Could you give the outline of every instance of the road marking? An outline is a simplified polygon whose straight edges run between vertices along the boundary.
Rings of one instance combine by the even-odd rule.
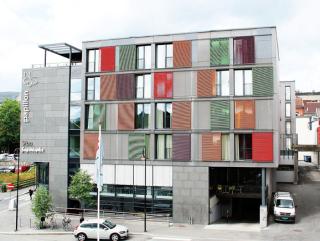
[[[153,237],[152,240],[163,240],[178,241],[192,241],[192,239],[179,238],[169,237]]]

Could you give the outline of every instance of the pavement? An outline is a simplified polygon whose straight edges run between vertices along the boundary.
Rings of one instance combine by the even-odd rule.
[[[234,240],[288,240],[293,241],[308,240],[319,240],[320,230],[320,172],[315,166],[304,166],[299,168],[300,181],[298,185],[288,184],[282,184],[278,185],[278,191],[289,191],[293,194],[297,209],[297,219],[295,224],[273,223],[271,215],[269,219],[269,226],[264,229],[260,229],[259,223],[220,223],[208,225],[170,224],[167,222],[158,222],[147,219],[147,233],[143,232],[144,222],[140,219],[129,219],[125,217],[112,215],[107,218],[114,222],[128,227],[131,234],[130,241],[143,241],[147,240],[156,241],[184,241],[217,240],[221,241]],[[36,230],[33,225],[34,217],[31,211],[31,201],[25,198],[25,194],[21,194],[21,205],[19,209],[19,224],[18,231],[15,233],[15,212],[3,209],[3,205],[1,203],[7,201],[7,196],[4,198],[0,192],[0,217],[3,221],[0,224],[0,241],[24,240],[59,241],[68,241],[75,240],[71,232],[65,232],[62,228],[61,222],[62,216],[57,217],[58,228],[54,230],[47,229],[43,230]],[[72,220],[72,225],[75,226],[79,223],[79,216],[70,216]]]

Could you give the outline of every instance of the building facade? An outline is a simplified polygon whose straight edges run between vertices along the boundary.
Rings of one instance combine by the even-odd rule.
[[[267,204],[274,186],[273,174],[279,163],[279,90],[277,65],[278,57],[278,47],[275,27],[256,28],[137,37],[83,42],[81,73],[81,98],[73,103],[71,99],[73,92],[71,79],[78,79],[79,75],[73,75],[77,67],[71,67],[71,76],[65,84],[51,86],[46,75],[49,67],[37,71],[45,74],[37,80],[46,80],[47,87],[39,88],[38,98],[34,89],[34,101],[30,95],[30,123],[22,125],[22,146],[29,141],[46,147],[46,151],[39,153],[21,153],[22,158],[32,161],[46,160],[49,164],[49,191],[63,187],[55,199],[59,205],[67,206],[66,188],[71,171],[72,155],[74,155],[74,169],[78,166],[88,171],[95,180],[95,157],[98,144],[98,128],[101,123],[104,149],[103,172],[102,208],[118,211],[143,211],[145,184],[147,192],[147,213],[167,213],[173,216],[173,222],[208,224],[225,217],[238,219],[259,218],[259,206]],[[30,128],[31,121],[44,125],[45,129]],[[53,98],[60,93],[61,106],[45,92],[51,93]],[[44,102],[39,112],[44,116],[36,116],[36,107],[39,102]],[[56,68],[51,73],[57,77],[64,71]],[[61,124],[60,128],[53,122],[47,122],[48,117]],[[145,171],[143,156],[147,158]],[[55,144],[63,145],[57,150]]]

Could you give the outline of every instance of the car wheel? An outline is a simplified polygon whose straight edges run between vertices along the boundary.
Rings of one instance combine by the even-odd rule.
[[[117,234],[115,233],[110,236],[110,240],[115,241],[116,241],[120,240],[120,236]]]
[[[79,233],[77,236],[78,241],[85,241],[87,238],[87,236],[83,233]]]

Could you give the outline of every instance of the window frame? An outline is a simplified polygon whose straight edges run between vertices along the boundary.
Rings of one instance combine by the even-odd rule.
[[[234,152],[235,157],[236,162],[237,161],[241,161],[252,160],[252,152],[253,148],[252,137],[252,133],[239,133],[235,135],[235,139],[237,135],[238,137],[238,142],[237,144],[235,140],[235,149],[234,147],[235,153]],[[249,159],[243,158],[245,159],[240,158],[241,156],[241,149],[245,154],[246,152],[246,150],[250,150],[251,149],[251,159]],[[246,140],[245,135],[248,135],[251,140],[251,148],[246,145]],[[244,148],[240,148],[240,137],[241,135],[244,143]],[[238,143],[238,147],[236,146]],[[239,154],[239,156],[236,155]]]
[[[291,118],[291,103],[290,102],[286,102],[285,105],[285,117],[287,118]],[[288,107],[289,105],[289,111],[287,114]],[[290,115],[287,115],[288,114]]]
[[[287,86],[286,84],[285,89],[285,101],[291,101],[291,86]],[[289,95],[287,95],[287,89],[289,89]]]
[[[230,96],[230,71],[228,70],[216,70],[216,96]],[[223,88],[221,87],[223,87],[222,76],[222,72],[228,72],[228,94],[226,95],[222,93]]]
[[[152,82],[152,78],[151,73],[146,73],[148,74],[137,74],[135,77],[135,98],[138,99],[151,99],[152,95],[151,97],[151,91],[152,87],[151,88],[152,83],[150,82]],[[138,97],[138,78],[142,76],[143,78],[142,95],[142,97]],[[146,97],[146,85],[147,87],[146,83],[147,81],[146,77],[147,75],[150,76],[149,83],[150,81],[149,86],[149,94],[150,96],[148,97]]]
[[[155,151],[155,159],[158,160],[172,160],[173,152],[172,154],[173,147],[172,143],[173,139],[173,135],[171,134],[156,134],[155,143],[156,150]],[[163,159],[159,159],[159,155],[158,144],[158,137],[160,136],[164,136],[164,157]],[[171,148],[168,148],[167,145],[168,141],[167,139],[169,135],[171,138]],[[169,156],[169,154],[170,152],[171,156]]]
[[[92,73],[96,72],[100,72],[100,49],[98,48],[95,48],[91,49],[87,49],[87,59],[86,68],[87,72]],[[94,58],[93,67],[93,71],[91,71],[90,66],[90,53],[93,52],[94,52]]]
[[[82,79],[80,78],[71,78],[70,93],[70,101],[81,101],[81,97],[82,83]],[[74,81],[79,81],[80,83],[80,89],[79,91],[75,91],[74,88],[75,84],[74,86]],[[78,96],[75,98],[73,98],[73,94],[74,95]]]
[[[100,100],[100,80],[101,82],[100,76],[96,76],[92,77],[87,77],[86,80],[86,100],[90,101],[99,100]],[[89,79],[90,80],[92,80],[93,78],[93,88],[92,90],[88,88]],[[89,93],[90,92],[88,91],[93,92],[93,97],[92,99],[88,99]],[[98,96],[97,98],[95,97]]]
[[[156,44],[156,68],[159,69],[173,68],[173,43],[171,42],[167,42],[169,43],[162,43]],[[158,49],[159,46],[165,46],[164,57],[164,67],[160,67],[158,66],[159,64],[158,58],[159,54]],[[168,46],[171,45],[172,51],[172,56],[168,56]],[[171,66],[168,65],[168,60],[171,59]]]
[[[235,69],[234,72],[234,95],[236,96],[253,96],[253,82],[252,73],[252,69],[248,68],[250,69]],[[240,95],[237,94],[236,91],[236,72],[237,72],[240,71],[242,72],[242,94]],[[246,71],[250,71],[251,75],[251,82],[246,83]],[[246,91],[247,88],[246,87],[247,84],[251,84],[251,93],[247,94]]]
[[[173,115],[172,106],[173,108],[172,102],[157,102],[155,106],[155,129],[172,129],[172,113]],[[158,116],[158,104],[164,104],[165,114],[163,119],[163,123],[162,127],[158,127],[157,114]],[[170,127],[167,127],[166,125],[167,113],[169,113],[170,115]],[[168,108],[168,105],[171,105],[171,113],[168,110],[167,112]]]
[[[290,135],[292,131],[291,130],[291,121],[286,121],[285,124],[285,133],[288,135]],[[289,128],[288,127],[287,124],[289,124]],[[288,133],[288,128],[289,130],[289,131]]]
[[[136,103],[135,106],[135,129],[150,129],[150,124],[151,120],[150,122],[151,117],[151,104],[149,103]],[[138,124],[138,115],[137,117],[138,110],[138,106],[139,106],[142,105],[142,121],[143,119],[142,123],[142,127],[138,127],[137,122]],[[146,116],[145,111],[145,106],[148,105],[149,107],[150,114],[149,112],[148,116],[149,115],[147,120],[148,120],[147,128],[145,125],[145,120]]]
[[[150,69],[151,69],[151,65],[152,53],[151,44],[147,44],[143,45],[137,45],[136,48],[136,68],[137,70]],[[150,68],[148,65],[148,69],[146,66],[146,47],[150,47]],[[139,53],[139,48],[143,48],[143,58],[140,58]],[[143,62],[143,66],[141,69],[139,66],[139,61],[142,60]]]

